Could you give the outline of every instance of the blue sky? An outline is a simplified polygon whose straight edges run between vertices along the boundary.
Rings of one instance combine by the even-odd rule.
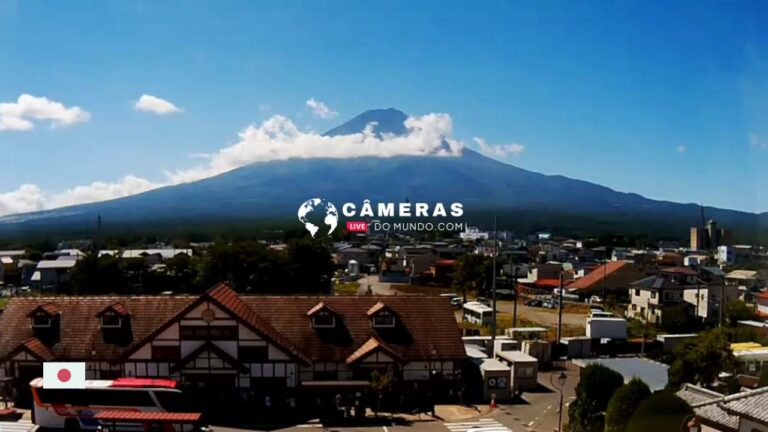
[[[215,152],[240,141],[239,132],[281,113],[303,131],[324,131],[370,108],[396,107],[414,116],[445,112],[453,120],[453,136],[473,148],[475,136],[492,145],[518,144],[518,150],[500,157],[510,164],[549,174],[560,174],[655,198],[753,211],[768,211],[768,59],[768,3],[760,1],[712,2],[544,2],[418,2],[168,1],[81,1],[57,2],[0,0],[0,103],[14,103],[24,93],[88,111],[89,119],[51,128],[48,120],[35,121],[34,130],[0,132],[0,149],[6,162],[0,170],[0,200],[20,201],[19,187],[34,184],[46,198],[95,181],[116,182],[128,174],[162,184],[166,173],[193,168],[202,162],[190,155]],[[134,105],[143,93],[169,101],[184,111],[164,116],[136,110]],[[310,97],[322,102],[339,116],[321,119],[305,104]]]

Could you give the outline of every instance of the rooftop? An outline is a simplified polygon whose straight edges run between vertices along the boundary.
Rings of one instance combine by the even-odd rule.
[[[666,387],[668,380],[668,372],[669,366],[664,364],[641,358],[609,358],[607,359],[586,359],[574,360],[573,363],[581,367],[585,367],[592,364],[599,364],[607,367],[621,374],[624,378],[625,383],[627,383],[636,377],[645,382],[652,391],[662,390]]]

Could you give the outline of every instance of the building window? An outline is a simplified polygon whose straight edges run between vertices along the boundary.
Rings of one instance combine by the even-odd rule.
[[[262,346],[238,346],[238,360],[245,363],[263,362],[268,360],[268,348],[267,344]]]
[[[395,326],[395,317],[390,313],[386,311],[383,311],[373,316],[372,321],[374,327],[385,328],[390,328]]]
[[[37,312],[32,318],[32,328],[46,328],[51,327],[52,321],[51,316],[43,312]]]
[[[651,292],[651,299],[656,299],[656,292]]]
[[[636,296],[640,296],[640,289],[635,289],[634,291],[634,295]]]
[[[120,316],[113,312],[109,312],[103,314],[100,319],[102,328],[117,328],[121,327],[122,321]]]
[[[182,326],[180,329],[180,337],[184,340],[238,340],[238,330],[237,326]]]
[[[179,345],[152,345],[152,358],[155,360],[177,360],[181,358],[181,351]]]
[[[314,380],[319,381],[334,381],[338,379],[338,372],[334,370],[335,371],[315,371],[313,376]]]
[[[327,311],[320,311],[313,316],[313,328],[330,328],[335,327],[335,316]]]

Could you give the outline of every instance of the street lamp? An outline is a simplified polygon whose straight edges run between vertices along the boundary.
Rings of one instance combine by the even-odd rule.
[[[550,381],[555,388],[557,388],[560,394],[559,403],[559,412],[557,431],[560,432],[562,428],[562,421],[563,401],[564,395],[563,390],[566,383],[567,377],[564,371],[560,371],[556,378],[558,385],[554,385],[553,380],[555,377],[556,372],[551,373]]]

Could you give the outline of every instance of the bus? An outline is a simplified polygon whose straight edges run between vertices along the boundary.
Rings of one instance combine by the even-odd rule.
[[[490,325],[493,318],[493,308],[479,302],[474,301],[472,302],[468,302],[463,305],[464,320],[472,324],[483,325]]]
[[[33,401],[32,419],[34,424],[44,428],[62,428],[68,431],[96,430],[100,422],[94,418],[99,412],[116,410],[126,412],[183,412],[182,392],[177,388],[177,381],[164,379],[130,378],[120,378],[113,380],[88,380],[84,389],[44,389],[42,378],[36,378],[30,382]],[[126,424],[121,426],[120,430],[145,430],[141,424]]]

